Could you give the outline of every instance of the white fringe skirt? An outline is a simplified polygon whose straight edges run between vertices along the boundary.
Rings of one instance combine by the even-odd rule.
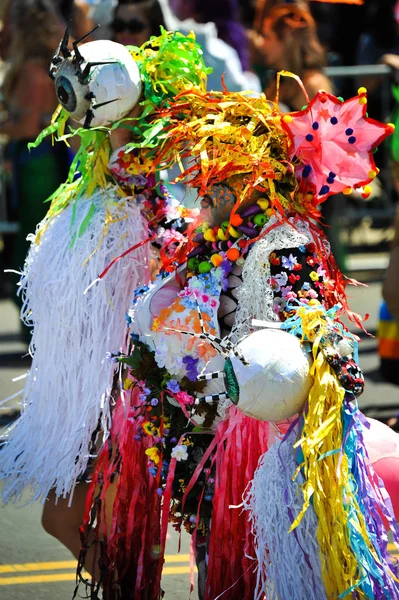
[[[114,258],[147,237],[147,230],[139,209],[132,199],[118,199],[112,186],[94,193],[89,199],[81,198],[74,209],[72,204],[51,221],[37,244],[34,236],[19,285],[23,300],[21,319],[33,327],[31,346],[32,362],[23,396],[21,416],[6,433],[5,444],[0,453],[0,477],[5,480],[1,495],[4,501],[18,501],[26,486],[31,486],[34,500],[44,500],[52,487],[58,496],[64,496],[72,490],[77,479],[85,469],[90,456],[91,438],[99,424],[104,437],[108,436],[112,386],[116,365],[106,358],[106,353],[122,350],[127,334],[125,314],[130,307],[133,289],[146,281],[148,274],[148,243],[114,264],[105,277],[85,291]],[[88,223],[86,218],[89,210],[93,213]]]

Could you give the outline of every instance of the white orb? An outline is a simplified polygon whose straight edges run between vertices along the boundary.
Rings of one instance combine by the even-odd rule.
[[[93,127],[105,125],[115,122],[126,116],[139,101],[141,92],[141,82],[139,69],[135,61],[125,46],[108,40],[97,40],[78,46],[78,51],[83,58],[82,62],[77,61],[74,56],[64,59],[60,65],[55,67],[54,76],[57,96],[60,102],[75,120],[82,124],[86,121],[88,111],[92,111],[89,125]],[[100,63],[102,62],[109,64],[94,64],[90,67],[90,63]]]
[[[310,374],[311,357],[305,350],[299,339],[293,335],[278,329],[262,329],[251,334],[238,343],[237,347],[250,365],[245,365],[231,352],[229,356],[238,385],[239,392],[235,403],[238,409],[248,416],[265,421],[277,421],[291,417],[302,410],[313,382],[313,378]]]
[[[350,339],[344,338],[343,339],[339,341],[337,349],[340,354],[340,355],[344,357],[349,356],[353,353],[354,349],[354,345],[352,341]]]

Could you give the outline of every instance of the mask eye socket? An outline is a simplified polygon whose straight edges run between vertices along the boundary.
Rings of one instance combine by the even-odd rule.
[[[237,381],[232,363],[230,358],[226,358],[224,367],[225,377],[225,383],[226,391],[229,397],[233,404],[237,405],[239,401],[239,386]]]
[[[77,98],[73,86],[71,82],[68,78],[64,76],[60,76],[56,82],[56,93],[59,100],[62,105],[68,112],[72,113],[76,110],[77,106]]]

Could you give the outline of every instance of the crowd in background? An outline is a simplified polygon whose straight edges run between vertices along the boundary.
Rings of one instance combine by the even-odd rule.
[[[300,0],[290,2],[279,0],[0,0],[0,52],[1,96],[0,132],[2,159],[3,204],[0,219],[19,223],[17,235],[3,233],[2,265],[21,269],[28,246],[26,236],[44,216],[47,206],[44,202],[66,178],[74,152],[61,144],[52,146],[50,140],[29,153],[27,146],[49,122],[57,103],[53,84],[48,75],[49,64],[66,27],[70,25],[72,38],[78,40],[92,30],[96,23],[102,25],[86,39],[111,39],[122,44],[140,46],[163,27],[188,33],[192,29],[203,49],[205,62],[214,69],[208,80],[208,89],[222,89],[222,79],[229,90],[236,91],[250,89],[256,92],[264,91],[272,100],[276,93],[276,71],[287,70],[299,76],[310,98],[321,88],[346,97],[356,93],[358,82],[352,78],[329,79],[323,70],[327,66],[385,64],[392,68],[392,86],[396,84],[399,67],[399,0],[365,0],[362,5]],[[283,78],[279,91],[279,101],[283,111],[298,110],[307,102],[303,90],[293,78]],[[380,88],[381,78],[367,77],[370,111],[373,117],[383,120],[391,118],[381,107]],[[384,164],[386,178],[393,174],[392,204],[399,188],[399,142],[395,141],[398,150],[391,153],[391,168]],[[330,238],[341,267],[345,264],[342,249],[335,239],[338,229],[333,227],[330,231]],[[331,202],[325,202],[325,220],[334,225],[334,214],[330,214]],[[395,112],[399,96],[399,91],[391,97],[388,112]],[[343,200],[334,199],[335,212],[340,211]]]
[[[2,125],[0,131],[18,139],[33,137],[42,127],[41,121],[47,114],[37,115],[31,101],[19,110],[21,122],[17,128],[15,107],[19,80],[31,75],[32,80],[38,79],[40,91],[51,104],[51,84],[41,82],[41,65],[46,72],[58,38],[67,23],[71,23],[71,34],[76,40],[82,37],[98,22],[102,27],[93,33],[93,37],[113,39],[123,44],[139,45],[158,33],[160,26],[185,31],[193,29],[203,44],[208,59],[215,72],[208,87],[220,89],[222,73],[229,81],[228,89],[261,88],[272,98],[275,91],[275,72],[282,69],[293,72],[301,78],[310,96],[321,88],[347,95],[354,92],[353,82],[329,81],[323,73],[325,65],[347,65],[385,63],[395,68],[399,66],[399,38],[398,34],[399,4],[398,0],[365,0],[364,5],[300,0],[289,2],[281,0],[9,0],[0,0],[0,16],[2,27],[0,38],[0,56],[8,72],[1,90],[8,110],[8,125]],[[299,110],[304,102],[304,96],[299,86],[292,79],[282,81],[280,100],[288,109]],[[36,93],[36,86],[30,81],[30,96]],[[57,101],[53,92],[53,105]]]
[[[1,21],[0,52],[4,74],[2,89],[3,107],[0,134],[8,138],[6,157],[9,168],[15,175],[8,204],[9,218],[20,220],[19,208],[25,213],[31,210],[31,184],[32,164],[40,153],[46,153],[46,147],[27,156],[25,142],[33,140],[46,124],[57,104],[53,86],[47,75],[49,63],[64,29],[70,22],[72,38],[80,39],[98,23],[102,26],[92,34],[92,38],[112,39],[123,44],[140,45],[159,32],[161,26],[187,33],[193,29],[204,50],[206,63],[214,69],[207,84],[210,89],[221,89],[222,74],[227,88],[233,91],[248,89],[265,92],[269,98],[274,98],[276,90],[276,72],[283,69],[299,76],[311,98],[319,88],[347,97],[357,91],[354,80],[328,80],[322,69],[327,65],[343,65],[386,63],[395,68],[399,66],[399,38],[398,34],[399,4],[396,0],[367,0],[361,5],[299,0],[290,3],[283,0],[17,0],[0,0]],[[35,202],[36,222],[42,217],[43,200],[64,176],[70,156],[61,151],[46,160],[55,161],[53,169],[42,159],[43,181],[40,174],[40,191]],[[294,79],[283,78],[278,95],[283,110],[300,110],[305,103],[305,95]],[[389,116],[381,113],[378,90],[378,78],[369,82],[374,117],[383,119]],[[26,249],[22,242],[21,251],[21,260]],[[25,202],[25,196],[29,196],[29,210]],[[40,167],[36,163],[34,173]]]

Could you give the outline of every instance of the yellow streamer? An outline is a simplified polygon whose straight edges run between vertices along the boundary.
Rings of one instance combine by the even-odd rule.
[[[302,510],[292,525],[291,531],[298,526],[311,502],[318,519],[317,539],[319,546],[323,580],[328,598],[338,598],[350,588],[358,584],[363,576],[359,563],[351,548],[347,523],[350,506],[357,520],[352,524],[363,538],[377,562],[378,558],[370,541],[363,515],[358,504],[346,454],[340,452],[343,442],[342,408],[345,392],[325,358],[320,346],[321,340],[326,333],[328,325],[323,309],[309,310],[300,307],[297,314],[301,317],[303,336],[313,344],[313,356],[314,360],[311,370],[314,381],[308,400],[308,406],[303,415],[303,425],[300,438],[295,445],[302,453],[302,460],[294,479],[301,470],[305,480],[302,491],[304,501]],[[360,599],[367,598],[358,587],[357,592]],[[352,598],[352,594],[347,594],[345,598]]]
[[[304,338],[312,342],[313,362],[311,373],[314,379],[314,383],[309,393],[308,406],[303,415],[303,425],[300,438],[295,445],[302,452],[302,461],[293,479],[302,471],[305,482],[302,486],[303,508],[292,525],[291,531],[298,526],[311,502],[318,519],[317,538],[319,546],[323,580],[328,598],[338,598],[349,589],[358,584],[364,575],[350,544],[348,522],[350,507],[352,516],[352,526],[356,528],[366,543],[375,560],[379,560],[370,541],[365,522],[356,498],[354,482],[350,473],[347,456],[344,452],[340,453],[343,442],[342,408],[345,392],[325,358],[319,343],[327,332],[328,324],[323,308],[311,310],[300,308],[297,313],[301,319]],[[359,587],[357,591],[359,599],[367,598]],[[348,599],[353,597],[350,593],[342,597]]]
[[[270,200],[272,210],[281,214],[283,209],[299,212],[296,202],[297,182],[295,178],[293,165],[289,161],[288,152],[289,140],[281,125],[281,114],[277,105],[270,101],[263,95],[253,97],[245,93],[229,92],[213,92],[205,93],[197,90],[187,92],[166,110],[161,111],[161,118],[169,124],[160,149],[155,158],[156,163],[162,162],[166,168],[181,157],[189,158],[188,167],[174,181],[184,181],[192,187],[197,189],[200,196],[205,195],[210,186],[224,182],[234,190],[237,200],[236,206],[250,198],[254,190]]]

